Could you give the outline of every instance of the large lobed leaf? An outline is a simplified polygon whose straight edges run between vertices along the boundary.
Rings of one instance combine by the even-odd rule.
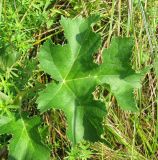
[[[68,124],[67,134],[69,138],[74,144],[83,139],[94,141],[98,141],[103,131],[102,124],[102,120],[106,113],[106,109],[103,103],[93,99],[92,93],[97,85],[106,84],[110,85],[110,90],[116,98],[120,107],[127,110],[136,111],[138,110],[134,97],[134,88],[138,88],[142,85],[140,82],[146,71],[142,71],[141,73],[137,73],[130,67],[130,59],[132,54],[133,40],[130,38],[113,38],[110,48],[103,51],[103,63],[100,65],[93,63],[93,56],[97,51],[101,44],[101,37],[99,34],[92,32],[91,26],[98,20],[98,16],[91,16],[90,18],[84,19],[80,17],[73,19],[67,19],[62,17],[61,24],[63,26],[66,38],[68,43],[62,46],[60,45],[54,45],[49,39],[41,48],[39,54],[39,59],[41,68],[59,83],[51,83],[40,93],[37,101],[39,109],[43,112],[51,108],[55,108],[62,109],[65,113],[67,118]]]
[[[9,152],[8,159],[11,160],[48,160],[50,156],[49,151],[49,149],[43,144],[42,144],[40,136],[39,137],[38,127],[40,124],[40,118],[38,117],[29,118],[24,114],[20,116],[20,115],[15,114],[12,118],[12,116],[1,116],[0,121],[0,134],[10,134],[12,135],[12,139],[10,141],[9,148]]]

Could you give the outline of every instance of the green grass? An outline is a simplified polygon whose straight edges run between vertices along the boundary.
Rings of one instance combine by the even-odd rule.
[[[102,47],[108,47],[112,36],[132,36],[135,41],[135,46],[133,52],[132,65],[136,70],[140,70],[144,66],[153,63],[154,57],[157,53],[158,21],[158,2],[155,0],[145,0],[140,3],[132,0],[125,1],[121,0],[66,0],[20,0],[0,0],[0,55],[2,51],[1,48],[5,48],[5,53],[15,55],[9,60],[10,68],[5,68],[6,72],[0,75],[0,95],[2,91],[8,95],[6,103],[0,103],[0,113],[8,112],[7,104],[10,99],[16,99],[17,103],[23,103],[23,110],[27,110],[31,115],[38,114],[35,101],[37,97],[33,90],[25,94],[22,90],[30,89],[35,85],[39,86],[42,81],[43,84],[50,80],[48,76],[43,74],[39,69],[36,55],[38,54],[39,47],[46,39],[51,38],[55,44],[64,42],[63,30],[60,26],[59,21],[61,16],[74,17],[81,15],[85,17],[91,14],[100,13],[101,20],[93,29],[102,35],[103,42]],[[158,118],[156,77],[153,69],[146,77],[143,83],[143,88],[135,92],[137,102],[140,108],[140,112],[133,114],[121,110],[118,106],[114,97],[110,96],[106,99],[108,114],[104,121],[105,132],[102,136],[105,141],[104,143],[89,144],[88,142],[83,142],[75,148],[71,149],[70,144],[66,136],[66,121],[63,112],[52,110],[42,115],[44,122],[41,132],[45,141],[52,150],[52,160],[67,159],[76,159],[113,160],[154,160],[158,159]],[[0,136],[0,147],[3,148],[5,146],[7,138]],[[0,58],[0,66],[4,62],[3,58]],[[26,69],[23,72],[19,73],[20,68]],[[26,81],[25,85],[21,85],[20,81]],[[22,75],[24,79],[19,80]],[[24,96],[21,101],[20,96]],[[43,86],[40,86],[36,91]],[[0,156],[2,156],[0,151]]]

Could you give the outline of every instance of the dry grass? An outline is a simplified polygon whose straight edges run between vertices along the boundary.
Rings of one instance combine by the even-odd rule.
[[[158,21],[158,10],[157,8],[158,4],[157,0],[145,0],[141,3],[132,3],[132,0],[57,0],[56,2],[52,2],[48,7],[51,11],[48,16],[53,17],[54,21],[50,28],[44,27],[42,26],[32,34],[34,39],[32,42],[31,38],[26,40],[25,43],[30,43],[32,48],[30,51],[32,58],[36,55],[40,45],[47,39],[51,37],[54,43],[58,43],[62,44],[65,40],[63,35],[63,31],[59,23],[61,15],[68,17],[75,17],[81,15],[85,17],[91,14],[100,14],[101,19],[94,28],[96,32],[100,33],[102,36],[102,47],[108,47],[112,36],[132,36],[135,42],[135,46],[133,50],[132,67],[139,71],[142,68],[154,62],[154,55],[157,54]],[[102,135],[106,142],[107,143],[99,143],[91,144],[88,150],[90,150],[92,154],[90,159],[95,160],[158,160],[158,120],[157,97],[157,88],[156,84],[157,80],[153,67],[150,72],[145,78],[142,89],[135,91],[137,102],[140,109],[140,113],[131,113],[123,111],[118,107],[115,99],[111,96],[106,102],[108,114],[104,121],[103,125],[106,132]],[[43,115],[43,119],[47,130],[49,134],[47,136],[46,142],[52,150],[52,159],[57,160],[63,159],[71,154],[71,147],[66,135],[66,119],[63,113],[64,112],[51,110]],[[30,1],[31,3],[20,21],[24,23],[29,13],[32,12],[33,3],[37,1]],[[43,76],[38,76],[38,81],[43,82],[49,81],[49,77],[45,75]]]

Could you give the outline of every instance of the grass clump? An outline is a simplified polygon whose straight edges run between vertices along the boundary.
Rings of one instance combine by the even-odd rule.
[[[70,17],[77,17],[81,15],[87,17],[92,14],[100,14],[101,20],[94,26],[94,30],[102,35],[103,47],[109,47],[112,36],[133,36],[135,44],[133,51],[132,67],[139,71],[143,67],[154,63],[154,57],[157,53],[158,21],[158,10],[156,6],[158,5],[157,0],[134,1],[130,0],[126,1],[116,0],[88,0],[90,1],[82,0],[77,1],[75,0],[22,0],[23,1],[15,0],[4,0],[0,2],[0,80],[0,96],[5,93],[5,102],[0,99],[0,115],[8,113],[10,109],[14,109],[19,103],[23,105],[22,110],[28,111],[30,115],[37,115],[41,116],[44,122],[42,125],[41,132],[43,138],[51,150],[52,159],[91,159],[98,160],[102,159],[115,160],[144,160],[142,159],[156,160],[158,156],[158,129],[157,96],[157,77],[155,74],[155,69],[151,69],[151,71],[144,80],[142,89],[135,92],[136,99],[140,109],[140,113],[131,113],[122,111],[118,106],[114,97],[110,95],[106,98],[106,103],[108,107],[108,115],[103,124],[106,132],[102,135],[105,142],[92,144],[88,142],[83,142],[73,149],[71,149],[70,144],[66,136],[66,119],[63,112],[52,110],[42,115],[40,115],[36,107],[37,92],[42,88],[46,82],[50,82],[51,78],[40,70],[38,66],[37,56],[39,47],[46,40],[51,38],[55,44],[61,44],[65,41],[62,28],[60,27],[59,22],[61,16]],[[0,137],[0,157],[6,159],[6,144],[10,138],[6,135]],[[8,106],[9,102],[15,100],[14,106]],[[24,82],[21,85],[20,81]]]

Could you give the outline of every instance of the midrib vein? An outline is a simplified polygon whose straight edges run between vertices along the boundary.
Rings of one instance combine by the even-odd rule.
[[[81,50],[83,44],[84,44],[86,35],[88,38],[90,33],[90,32],[89,30],[87,34],[85,34],[85,35],[83,39],[84,39],[84,41],[82,41],[82,43],[81,43],[79,48],[78,51],[77,55],[74,60],[70,68],[70,69],[64,79],[65,83],[66,81],[66,79],[71,71],[76,61],[80,54],[80,50]],[[75,145],[76,143],[76,139],[75,132],[76,134],[75,126],[73,131],[74,133],[74,138],[73,136],[74,142]],[[73,127],[75,124],[75,116],[73,119]],[[74,115],[76,115],[76,106],[74,109]],[[67,86],[71,91],[72,93],[72,90]],[[81,36],[80,37],[81,39]],[[72,53],[72,50],[71,51]]]
[[[98,79],[96,78],[101,79],[99,78],[104,77],[109,76],[107,77],[112,76],[119,76],[117,75],[108,75],[104,74],[106,75],[97,75],[91,76],[91,75],[83,77],[71,79],[65,80],[65,82],[69,82],[74,81],[88,79]]]
[[[73,121],[72,119],[73,122],[72,127],[73,137],[73,141],[75,145],[76,143],[76,108],[78,107],[74,106],[74,110],[73,114],[74,112],[73,117]],[[69,86],[65,84],[65,85],[68,89],[73,95],[75,98],[79,103],[80,105],[81,103],[80,102],[73,91]]]
[[[77,53],[77,55],[74,60],[70,68],[70,69],[64,79],[66,80],[66,79],[71,71],[73,67],[73,66],[75,63],[80,54],[80,50],[81,50],[83,44],[84,44],[85,38],[86,36],[89,37],[90,31],[87,32],[89,33],[85,34],[85,35],[83,39],[84,39],[84,41],[82,41],[82,43],[81,43]],[[80,34],[79,33],[79,35],[80,35]],[[71,49],[71,51],[72,51],[72,50]]]
[[[21,119],[23,127],[23,128],[19,136],[20,137],[18,140],[19,141],[15,144],[18,144],[20,141],[22,139],[19,139],[24,136],[21,135],[25,134],[23,135],[26,136],[27,136],[28,142],[27,140],[28,144],[27,142],[28,146],[30,141],[30,145],[31,144],[33,151],[34,149],[35,151],[34,146],[31,140],[26,127],[25,124],[25,123],[22,117],[21,116],[22,121]],[[16,146],[16,148],[17,148],[17,147]]]

